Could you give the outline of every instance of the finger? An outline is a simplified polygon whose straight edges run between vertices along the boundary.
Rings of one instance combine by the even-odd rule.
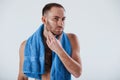
[[[55,36],[51,33],[53,32],[48,31],[49,36],[53,38],[55,38]]]
[[[49,48],[50,48],[51,43],[48,39],[46,42]]]
[[[50,44],[51,40],[49,36],[48,35],[47,38],[47,42],[49,42]]]
[[[46,41],[47,45],[49,45],[49,43],[50,42]]]
[[[49,36],[49,34],[47,39],[52,43],[55,42],[56,38],[55,40],[55,37]]]

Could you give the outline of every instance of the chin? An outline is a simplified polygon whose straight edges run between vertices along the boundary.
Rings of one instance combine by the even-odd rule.
[[[61,35],[63,31],[59,31],[55,33],[57,34],[55,35]]]
[[[58,36],[60,36],[61,35],[63,31],[61,31],[57,32],[59,31],[55,32],[54,31],[53,35]]]

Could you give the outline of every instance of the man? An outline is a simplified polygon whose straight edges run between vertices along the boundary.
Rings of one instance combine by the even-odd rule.
[[[70,41],[70,45],[71,45],[71,50],[70,50],[69,45],[67,47],[63,48],[64,45],[66,44],[66,45],[69,44],[69,43],[67,43],[68,41],[66,41],[66,43],[63,42],[63,43],[61,43],[61,39],[63,39],[62,36],[64,33],[63,33],[63,30],[64,30],[64,21],[65,21],[65,10],[63,6],[57,3],[49,3],[49,4],[45,5],[45,7],[43,8],[43,10],[42,10],[42,22],[43,22],[43,27],[44,27],[43,32],[42,32],[42,38],[43,38],[44,47],[45,47],[45,54],[44,57],[45,57],[45,60],[43,62],[45,63],[45,66],[43,64],[44,68],[43,69],[45,68],[45,71],[43,71],[43,73],[40,74],[41,79],[40,80],[60,80],[60,79],[54,77],[56,76],[55,74],[57,74],[57,77],[61,76],[60,78],[61,78],[61,80],[63,80],[63,79],[68,79],[71,80],[71,78],[69,76],[67,76],[68,78],[63,78],[66,77],[65,74],[68,74],[69,75],[69,73],[76,77],[77,78],[81,75],[81,71],[82,71],[81,60],[80,60],[80,46],[79,46],[78,39],[77,39],[77,36],[75,34],[72,34],[72,33],[65,33],[65,35],[67,35],[68,39],[66,39]],[[26,45],[29,45],[29,44],[27,44],[27,41],[26,40],[21,44],[21,46],[20,46],[19,55],[20,55],[20,64],[19,64],[19,75],[18,75],[18,80],[28,80],[28,78],[29,76],[27,76],[24,74],[25,72],[23,71],[24,70],[23,68],[28,67],[24,65],[25,60],[27,59],[25,58],[25,50],[26,48],[25,47]],[[57,60],[62,63],[59,63],[57,62],[55,63],[55,59],[54,59],[54,56],[52,54],[55,53],[56,56],[57,56],[56,60]],[[72,51],[70,52],[71,55],[68,54],[68,52],[65,50],[65,48],[68,48],[68,50]],[[55,70],[56,71],[56,73],[55,72],[52,72],[52,70]],[[57,68],[54,67],[53,66],[57,66]],[[61,68],[61,70],[58,69],[58,68]],[[59,71],[61,71],[61,73],[59,73]],[[40,60],[43,60],[39,58]],[[56,65],[59,64],[59,66]],[[57,69],[58,69],[58,72],[57,72]],[[33,48],[35,48],[34,46]],[[29,54],[28,52],[27,54]],[[25,66],[23,67],[23,65]],[[64,66],[62,67],[62,65]],[[61,74],[63,75],[61,76]],[[34,76],[33,78],[35,78]],[[62,73],[65,73],[65,74]],[[25,60],[24,59],[25,58]],[[31,74],[32,75],[32,73]]]

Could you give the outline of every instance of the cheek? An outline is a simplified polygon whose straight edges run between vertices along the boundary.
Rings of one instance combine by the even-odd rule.
[[[51,22],[47,21],[46,26],[47,30],[49,31],[50,29],[50,32],[53,28],[53,26]]]
[[[54,21],[50,20],[48,21],[51,26],[55,26],[57,23]]]
[[[49,20],[47,23],[48,27],[50,30],[54,30],[56,26],[56,23],[53,21]]]

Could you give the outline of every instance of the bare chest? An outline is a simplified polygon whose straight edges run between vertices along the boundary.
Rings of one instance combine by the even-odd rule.
[[[52,52],[47,46],[46,44],[45,46],[45,74],[42,75],[42,80],[50,80],[50,71],[52,63]]]
[[[48,46],[46,42],[46,38],[45,37],[43,38],[45,50],[45,72],[49,72],[51,68],[52,62],[52,52]]]
[[[47,46],[45,49],[45,72],[46,72],[50,71],[52,63],[52,52]]]

